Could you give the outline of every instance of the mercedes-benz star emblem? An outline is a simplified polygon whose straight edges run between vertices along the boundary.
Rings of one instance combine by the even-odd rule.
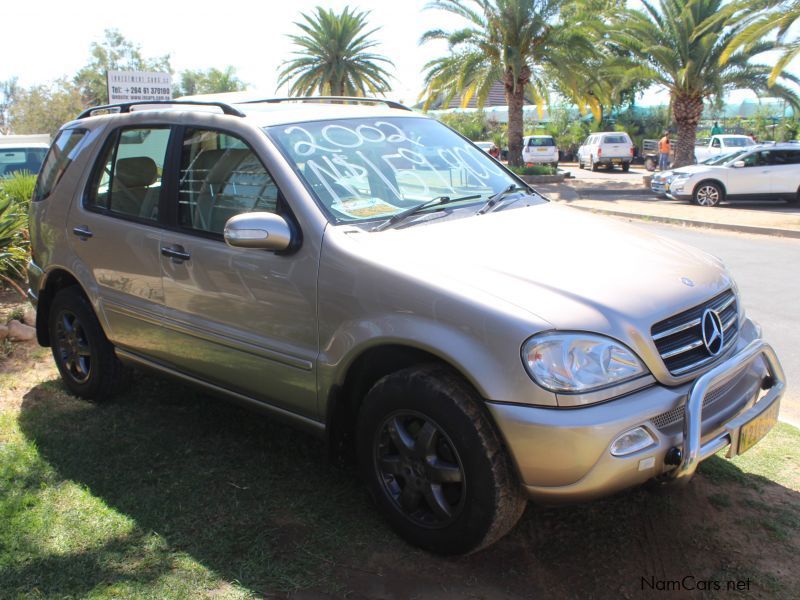
[[[721,320],[717,312],[711,309],[706,309],[703,314],[701,322],[703,342],[707,350],[711,356],[715,356],[720,353],[724,344],[724,333]]]
[[[681,282],[685,285],[689,287],[693,287],[695,285],[693,281],[690,278],[686,277],[681,277]]]

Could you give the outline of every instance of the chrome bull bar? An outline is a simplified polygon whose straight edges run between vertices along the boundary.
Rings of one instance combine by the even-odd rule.
[[[680,461],[675,469],[667,473],[668,477],[677,482],[688,482],[694,474],[699,463],[729,445],[727,457],[738,455],[739,433],[741,427],[765,412],[779,402],[785,390],[786,383],[784,371],[772,347],[761,340],[754,340],[738,353],[697,379],[692,388],[686,403],[683,430],[683,440],[680,449]],[[725,424],[725,430],[706,443],[701,445],[702,417],[703,404],[706,394],[717,384],[744,369],[759,356],[763,357],[769,374],[770,384],[767,393],[751,407]]]

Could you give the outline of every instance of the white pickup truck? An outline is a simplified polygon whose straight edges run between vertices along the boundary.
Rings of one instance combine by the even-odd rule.
[[[698,140],[695,149],[695,156],[696,162],[702,162],[707,159],[712,157],[730,153],[738,149],[756,144],[749,136],[744,135],[724,134],[710,136],[710,138]]]

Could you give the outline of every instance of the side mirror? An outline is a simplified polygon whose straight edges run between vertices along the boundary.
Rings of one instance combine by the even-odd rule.
[[[232,247],[265,249],[275,251],[287,250],[292,241],[292,234],[290,226],[284,218],[273,213],[263,212],[252,212],[234,216],[227,221],[224,230],[224,239],[227,244]]]
[[[737,160],[731,165],[735,168],[742,168],[746,166],[744,161],[742,160]]]

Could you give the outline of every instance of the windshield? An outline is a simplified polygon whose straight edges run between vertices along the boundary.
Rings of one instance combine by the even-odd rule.
[[[550,137],[531,137],[528,143],[528,146],[533,147],[550,147],[555,146],[554,138]]]
[[[732,152],[728,153],[718,156],[711,157],[702,162],[702,164],[715,165],[721,165],[733,160],[741,155],[747,151],[744,150],[739,150]]]
[[[518,183],[486,154],[437,121],[425,118],[384,117],[318,121],[267,127],[266,131],[315,195],[331,219],[337,223],[353,223],[386,218],[417,205],[442,196],[456,197],[480,195],[482,199],[471,199],[472,204]]]
[[[748,146],[755,145],[755,142],[751,139],[747,137],[738,137],[734,138],[722,138],[723,145],[727,147],[743,147]]]

